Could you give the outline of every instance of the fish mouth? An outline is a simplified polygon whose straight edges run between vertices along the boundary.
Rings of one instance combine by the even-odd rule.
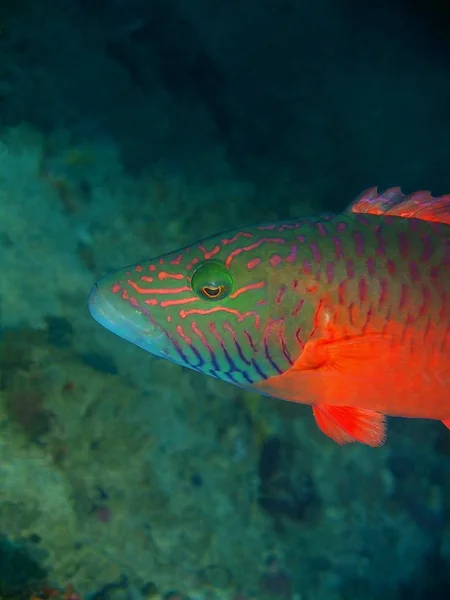
[[[100,290],[98,284],[95,284],[90,293],[88,301],[88,305],[91,316],[101,325],[108,329],[116,329],[117,323],[123,317],[105,297]]]
[[[132,343],[153,354],[163,357],[167,356],[166,345],[167,347],[167,338],[164,331],[155,324],[150,321],[149,316],[137,308],[127,307],[126,311],[119,310],[115,304],[109,300],[108,296],[104,294],[98,284],[96,283],[89,294],[88,305],[91,316],[101,325],[118,336]]]

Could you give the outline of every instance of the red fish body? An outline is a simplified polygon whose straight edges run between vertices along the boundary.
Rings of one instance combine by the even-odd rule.
[[[404,196],[397,187],[378,195],[375,188],[364,193],[341,215],[261,225],[215,237],[169,255],[119,271],[100,280],[91,295],[91,313],[107,328],[153,353],[230,382],[277,398],[311,405],[319,428],[339,443],[356,441],[379,446],[385,438],[385,415],[435,419],[450,423],[450,196],[432,198],[426,191]]]

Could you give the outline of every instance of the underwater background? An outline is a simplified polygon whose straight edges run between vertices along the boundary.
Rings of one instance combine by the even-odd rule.
[[[406,192],[428,188],[435,194],[450,193],[450,8],[435,2],[322,0],[2,0],[0,12],[0,600],[188,600],[437,600],[450,597],[450,432],[437,422],[389,419],[390,438],[381,449],[355,445],[340,447],[319,432],[308,408],[258,396],[154,357],[102,329],[90,316],[86,303],[91,286],[103,272],[159,255],[220,231],[250,223],[344,209],[363,188],[399,185]]]

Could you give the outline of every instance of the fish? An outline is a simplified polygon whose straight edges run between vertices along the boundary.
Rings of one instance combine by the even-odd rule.
[[[386,442],[387,416],[440,420],[450,429],[450,195],[434,197],[426,190],[405,195],[398,186],[379,192],[375,186],[363,192],[341,213],[285,220],[245,227],[210,237],[179,250],[103,275],[93,287],[88,300],[92,317],[110,331],[154,355],[262,395],[311,406],[318,428],[339,444],[358,442],[375,448]]]

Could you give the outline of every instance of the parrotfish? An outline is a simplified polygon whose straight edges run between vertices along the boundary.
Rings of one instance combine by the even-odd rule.
[[[246,227],[211,237],[180,250],[104,275],[91,290],[89,305],[92,316],[107,329],[157,356],[260,394],[311,406],[318,427],[339,444],[357,441],[372,446],[380,446],[386,439],[386,415],[441,420],[450,429],[450,195],[435,197],[424,190],[405,196],[397,186],[379,193],[376,187],[363,192],[344,213],[286,220]]]

